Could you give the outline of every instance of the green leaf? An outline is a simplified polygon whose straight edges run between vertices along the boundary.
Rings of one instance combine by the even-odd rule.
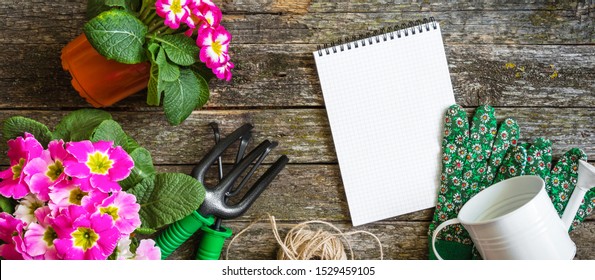
[[[87,11],[86,15],[88,19],[93,18],[103,12],[111,9],[112,8],[120,8],[125,10],[129,12],[136,12],[140,8],[141,0],[87,0]]]
[[[107,141],[113,141],[115,146],[120,146],[128,153],[130,153],[141,146],[132,138],[127,135],[116,121],[110,120],[105,120],[98,125],[94,130],[89,140],[94,141],[104,140]]]
[[[164,82],[165,94],[163,103],[166,119],[173,125],[177,125],[186,119],[199,104],[201,101],[199,100],[200,94],[200,82],[191,70],[187,69],[180,69],[180,78],[173,82]]]
[[[161,95],[164,90],[163,85],[160,79],[160,67],[157,62],[157,56],[161,49],[159,44],[151,42],[148,47],[149,57],[151,62],[150,77],[148,84],[147,93],[147,104],[153,106],[159,106],[161,102]]]
[[[120,185],[124,191],[125,191],[135,186],[139,183],[144,179],[153,176],[155,172],[151,155],[149,151],[141,147],[136,149],[129,153],[134,162],[134,167],[131,172],[129,176],[125,179],[119,182]]]
[[[105,120],[99,124],[94,130],[89,140],[93,141],[93,142],[102,140],[107,141],[113,141],[115,146],[122,146],[122,148],[128,152],[131,152],[127,149],[128,141],[128,137],[122,129],[120,125],[116,122],[112,120]]]
[[[131,64],[139,63],[146,60],[146,58],[143,46],[145,42],[145,37],[147,33],[147,27],[138,19],[133,15],[125,11],[116,9],[103,12],[84,25],[84,32],[92,46],[102,55],[107,58],[115,60],[122,63]]]
[[[27,132],[33,134],[38,141],[46,148],[48,144],[52,138],[52,134],[50,130],[43,124],[34,120],[27,118],[19,116],[14,116],[4,121],[2,133],[5,141],[16,138],[20,136],[24,136],[24,133]]]
[[[71,141],[78,141],[90,139],[96,127],[100,125],[105,120],[111,120],[112,116],[107,112],[95,109],[82,109],[70,113],[59,122],[54,132],[54,139],[62,139],[66,142]]]
[[[203,77],[206,82],[208,82],[215,77],[215,75],[210,68],[209,68],[203,63],[196,63],[189,67],[196,74]]]
[[[195,108],[199,108],[203,106],[208,102],[210,95],[210,94],[207,81],[201,76],[194,73],[198,81],[199,93],[199,98],[198,96],[199,101],[197,107]]]
[[[150,77],[148,84],[147,95],[147,104],[153,106],[159,106],[161,101],[161,94],[163,91],[163,83],[159,79],[159,65],[155,62],[151,62]]]
[[[0,212],[5,212],[9,214],[13,214],[15,209],[15,205],[17,204],[15,200],[10,198],[5,197],[0,195]]]
[[[156,231],[155,229],[147,228],[140,227],[140,228],[135,229],[134,233],[136,234],[145,235],[149,235],[155,233]]]
[[[156,37],[155,40],[161,42],[161,46],[165,51],[169,59],[176,64],[183,66],[189,66],[195,63],[197,58],[200,51],[194,40],[181,34],[177,34],[173,35],[167,35]]]
[[[161,47],[157,55],[156,62],[159,66],[159,80],[170,82],[176,81],[180,76],[180,70],[178,66],[174,64],[170,64],[166,57],[165,52]]]
[[[134,187],[127,191],[136,196],[138,202],[141,206],[139,213],[142,223],[142,227],[156,229],[172,223],[188,215],[198,208],[203,201],[205,194],[205,190],[201,183],[192,177],[179,173],[162,173],[145,179]]]

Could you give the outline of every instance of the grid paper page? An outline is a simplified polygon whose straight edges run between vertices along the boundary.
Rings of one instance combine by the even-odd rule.
[[[411,34],[398,38],[394,32],[394,39],[383,40],[381,34],[379,43],[374,39],[371,45],[366,39],[366,46],[355,48],[353,44],[349,50],[345,44],[343,52],[336,46],[336,53],[329,47],[330,55],[323,48],[321,57],[317,50],[314,55],[349,207],[352,223],[356,226],[435,206],[437,189],[439,185],[442,120],[444,113],[449,106],[455,103],[439,25],[436,22],[436,29],[430,26],[430,32],[424,28],[422,33]]]

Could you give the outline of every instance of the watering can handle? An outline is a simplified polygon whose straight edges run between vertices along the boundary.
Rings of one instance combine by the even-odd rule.
[[[570,229],[577,213],[577,212],[581,205],[586,194],[591,188],[595,187],[595,166],[594,166],[583,160],[579,160],[578,175],[577,182],[574,190],[571,196],[562,216],[562,220],[566,228]]]
[[[444,260],[438,253],[435,245],[438,234],[441,230],[450,225],[461,223],[460,222],[458,218],[454,218],[449,220],[448,220],[439,225],[434,231],[432,237],[432,248],[435,255],[439,260]]]

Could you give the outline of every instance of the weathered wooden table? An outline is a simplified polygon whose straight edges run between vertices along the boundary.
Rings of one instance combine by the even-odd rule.
[[[139,93],[107,109],[139,143],[150,150],[159,170],[189,172],[194,164],[213,143],[209,122],[218,121],[226,134],[243,123],[249,122],[255,125],[255,142],[273,138],[281,143],[270,158],[286,153],[291,162],[245,216],[225,223],[237,232],[254,219],[268,212],[277,217],[282,235],[296,223],[313,219],[330,221],[347,231],[351,229],[349,214],[312,53],[318,44],[382,27],[430,16],[434,17],[441,23],[448,62],[457,102],[471,110],[483,102],[495,106],[500,117],[515,117],[521,125],[523,141],[542,136],[553,140],[555,159],[571,147],[580,146],[595,161],[595,4],[592,0],[570,1],[414,1],[390,1],[216,0],[224,12],[224,23],[234,36],[231,52],[237,67],[232,83],[211,82],[212,96],[206,108],[194,112],[181,126],[173,127],[167,124],[161,109],[146,106],[144,93]],[[60,69],[60,49],[81,32],[85,19],[86,0],[16,1],[0,0],[0,120],[15,115],[24,115],[54,126],[60,117],[75,109],[90,107],[71,87],[69,75]],[[373,232],[381,239],[386,259],[427,259],[427,229],[433,208],[358,227]],[[229,255],[229,259],[273,259],[277,248],[269,224],[263,220],[238,239]],[[595,219],[591,218],[571,234],[578,247],[577,259],[595,259]],[[351,237],[358,258],[373,259],[378,257],[378,249],[371,238],[356,235]],[[172,258],[187,258],[194,254],[195,240],[185,245]],[[7,164],[7,158],[3,156],[0,164]]]

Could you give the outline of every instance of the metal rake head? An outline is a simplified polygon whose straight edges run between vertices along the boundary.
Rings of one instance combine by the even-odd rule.
[[[192,171],[191,175],[204,184],[206,174],[209,168],[217,161],[219,166],[219,181],[215,186],[209,187],[205,186],[206,192],[205,198],[198,212],[205,216],[211,215],[223,219],[231,219],[240,216],[247,211],[252,204],[268,186],[285,166],[289,159],[284,155],[280,157],[256,181],[239,201],[235,204],[230,204],[228,199],[239,194],[272,149],[276,147],[278,143],[267,140],[264,141],[246,155],[246,149],[252,135],[252,125],[246,124],[237,129],[221,141],[217,124],[211,122],[215,135],[216,145],[202,158]],[[235,161],[230,171],[223,175],[221,159],[222,154],[237,141],[240,142]]]

